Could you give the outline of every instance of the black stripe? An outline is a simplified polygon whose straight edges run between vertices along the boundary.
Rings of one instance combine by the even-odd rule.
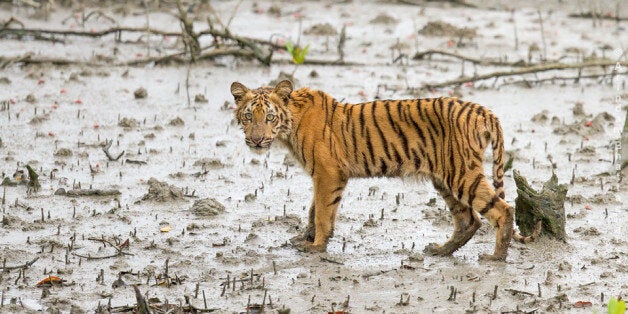
[[[483,215],[487,213],[490,209],[494,207],[496,203],[500,200],[499,196],[495,195],[494,195],[489,203],[488,202],[484,209],[483,209],[479,212]]]
[[[421,158],[419,157],[419,153],[412,149],[411,151],[413,160],[414,162],[415,170],[418,171],[420,170],[421,166]]]
[[[463,178],[459,185],[457,198],[459,202],[460,201],[461,201],[463,196],[464,190],[465,182],[464,178]]]
[[[371,177],[371,171],[370,171],[368,162],[366,157],[364,153],[362,153],[362,158],[364,167],[366,174],[367,177]]]
[[[425,137],[418,123],[413,119],[412,115],[410,115],[409,119],[411,123],[414,127],[417,132],[417,134],[419,137],[421,141],[421,146],[424,146],[425,144]]]
[[[409,149],[407,136],[394,120],[392,117],[389,107],[389,101],[385,102],[385,106],[388,117],[389,122],[397,134],[400,138],[402,142],[402,147],[407,159],[411,158],[410,157],[410,153]],[[397,108],[398,114],[398,118],[401,118],[401,103],[397,101],[395,103],[398,109]]]
[[[366,105],[367,104],[361,104],[360,107],[359,119],[361,130],[361,134],[364,138],[365,134],[365,125],[366,127],[365,120],[364,112]]]
[[[469,197],[468,204],[471,208],[472,206],[474,198],[475,200],[476,195],[476,191],[480,182],[484,179],[482,175],[478,175],[474,180],[469,189]]]
[[[339,186],[333,190],[332,193],[336,193],[343,190],[345,187],[346,186]]]
[[[382,175],[386,175],[388,167],[387,167],[386,163],[382,158],[379,159],[380,163],[380,174]]]
[[[371,111],[373,122],[375,128],[378,132],[378,134],[382,143],[383,149],[385,153],[388,160],[392,160],[390,154],[388,150],[388,142],[382,130],[377,121],[376,112],[376,104],[378,104],[378,102],[374,102],[372,105],[372,109]]]
[[[351,119],[351,133],[353,149],[353,155],[355,159],[356,162],[358,162],[357,157],[358,159],[358,146],[355,127],[355,124],[353,119]]]
[[[367,130],[365,139],[366,141],[367,149],[369,153],[370,159],[369,161],[374,164],[375,161],[374,152],[370,136],[369,132]]]
[[[341,196],[337,196],[328,206],[331,206],[335,205],[339,203],[341,199]]]
[[[349,131],[349,127],[350,121],[352,121],[353,114],[352,112],[354,107],[355,106],[346,104],[344,107],[347,108],[346,119],[345,124],[347,133]]]

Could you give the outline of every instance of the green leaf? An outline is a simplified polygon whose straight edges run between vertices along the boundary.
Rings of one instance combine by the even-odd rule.
[[[289,42],[286,42],[286,49],[293,57],[294,55],[294,47],[291,41],[287,41]]]
[[[617,300],[616,298],[612,297],[609,301],[607,308],[608,310],[608,314],[624,314],[626,311],[626,302],[623,300]]]

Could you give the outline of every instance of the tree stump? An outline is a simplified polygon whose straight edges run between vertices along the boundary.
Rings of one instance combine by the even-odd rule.
[[[566,218],[564,204],[568,188],[566,184],[558,184],[557,176],[553,173],[549,180],[543,184],[542,190],[540,192],[530,187],[526,179],[517,170],[513,170],[513,175],[517,188],[517,192],[518,196],[515,200],[516,215],[515,220],[518,227],[523,235],[529,235],[533,234],[538,221],[542,222],[540,234],[563,241],[566,241],[566,235],[565,226]]]

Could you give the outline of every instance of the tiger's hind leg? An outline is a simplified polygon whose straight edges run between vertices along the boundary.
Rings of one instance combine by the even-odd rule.
[[[434,183],[434,186],[439,193],[444,199],[452,214],[454,225],[454,230],[452,235],[447,242],[441,245],[435,243],[431,243],[425,247],[424,252],[433,255],[450,255],[455,251],[468,242],[475,233],[481,226],[481,222],[478,214],[469,207],[456,200],[449,190],[440,184]]]
[[[493,255],[485,254],[480,255],[480,260],[505,260],[507,256],[510,243],[512,238],[514,221],[514,208],[498,196],[489,183],[482,174],[479,174],[469,185],[464,191],[463,200],[467,200],[468,205],[485,217],[495,229],[496,233],[496,241]]]

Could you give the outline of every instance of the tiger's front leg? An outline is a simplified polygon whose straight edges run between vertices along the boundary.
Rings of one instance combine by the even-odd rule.
[[[329,239],[333,233],[337,211],[347,180],[338,172],[323,171],[314,174],[314,207],[313,216],[310,212],[310,219],[313,218],[314,228],[313,226],[314,238],[312,243],[307,235],[309,235],[311,220],[308,226],[308,230],[306,230],[306,238],[297,248],[303,251],[312,252],[322,252],[326,251],[327,244]]]
[[[298,234],[298,235],[290,239],[290,240],[293,245],[300,245],[304,241],[313,242],[315,238],[315,232],[316,234],[315,225],[315,202],[313,199],[309,211],[308,218],[308,222],[305,230],[302,234]]]

